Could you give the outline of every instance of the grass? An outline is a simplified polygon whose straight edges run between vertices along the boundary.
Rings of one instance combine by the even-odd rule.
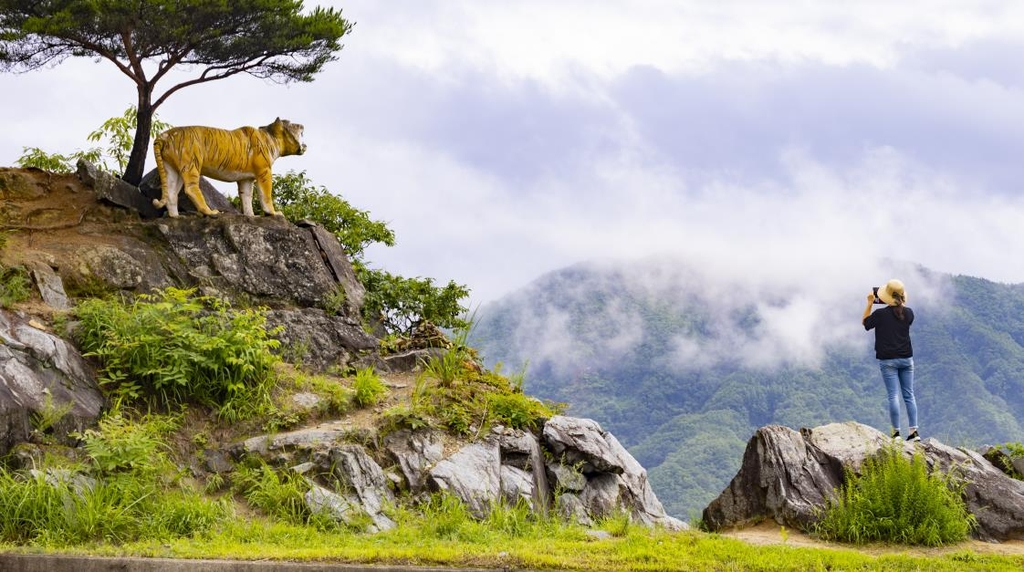
[[[527,520],[510,532],[496,527],[490,522],[474,522],[429,511],[405,514],[396,530],[370,535],[343,530],[323,531],[307,526],[270,521],[262,517],[227,520],[211,532],[191,536],[126,542],[120,545],[95,542],[49,551],[108,556],[133,556],[175,558],[220,558],[241,560],[362,563],[366,564],[468,567],[547,570],[686,571],[760,570],[765,571],[798,571],[815,570],[960,571],[965,569],[987,571],[1019,570],[1024,563],[1021,557],[984,555],[962,550],[931,556],[896,554],[871,555],[848,549],[797,548],[786,546],[757,546],[717,535],[693,531],[675,533],[632,526],[623,535],[597,540],[580,527],[560,525],[546,520]],[[0,544],[0,550],[31,551],[10,545]]]

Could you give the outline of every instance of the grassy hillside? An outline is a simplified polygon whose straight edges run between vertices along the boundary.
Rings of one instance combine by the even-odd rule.
[[[768,312],[792,310],[793,301],[778,293],[752,292],[713,284],[692,270],[640,264],[600,265],[583,264],[548,274],[522,290],[480,310],[472,339],[490,365],[500,361],[512,368],[528,362],[526,390],[539,397],[570,403],[568,413],[593,418],[612,431],[649,471],[655,490],[671,515],[689,519],[720,493],[738,469],[743,448],[756,427],[775,423],[797,428],[850,419],[888,430],[883,387],[867,334],[858,325],[863,303],[856,299],[839,319],[850,331],[832,339],[829,332],[816,333],[813,347],[775,346]],[[1024,286],[993,283],[980,278],[941,275],[918,269],[935,295],[910,297],[917,316],[913,332],[922,432],[948,444],[971,446],[1021,440],[1024,408]]]

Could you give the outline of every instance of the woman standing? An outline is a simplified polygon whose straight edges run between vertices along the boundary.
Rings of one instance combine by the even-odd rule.
[[[875,351],[887,392],[888,405],[893,439],[899,438],[900,405],[898,391],[902,393],[902,399],[906,406],[909,428],[908,441],[920,441],[917,423],[917,409],[914,391],[914,366],[910,330],[914,317],[913,310],[905,305],[907,298],[904,286],[900,280],[892,279],[880,288],[868,295],[867,304],[862,321],[866,330],[875,330]],[[872,312],[876,298],[887,306]]]

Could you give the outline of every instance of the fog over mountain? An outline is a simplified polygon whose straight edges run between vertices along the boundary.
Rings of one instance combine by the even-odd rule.
[[[685,518],[698,511],[726,485],[738,467],[745,442],[756,428],[773,422],[796,428],[852,419],[888,430],[884,390],[873,354],[873,337],[860,323],[869,288],[897,276],[907,284],[909,303],[917,315],[913,331],[922,433],[956,445],[1023,441],[1020,421],[1024,412],[1024,286],[935,272],[910,263],[881,260],[868,264],[809,265],[800,272],[763,264],[744,267],[745,261],[650,257],[643,260],[607,260],[582,263],[544,275],[522,289],[480,309],[472,338],[490,366],[500,361],[508,370],[527,365],[526,390],[540,397],[568,403],[570,413],[593,418],[615,433],[649,470],[659,496],[676,516]]]

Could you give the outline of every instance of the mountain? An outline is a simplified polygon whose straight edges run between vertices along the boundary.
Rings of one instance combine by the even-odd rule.
[[[614,434],[649,472],[653,487],[671,515],[690,519],[719,494],[739,468],[744,445],[757,428],[771,423],[800,428],[851,420],[888,431],[884,389],[871,346],[874,337],[859,325],[868,285],[794,291],[792,286],[717,276],[713,272],[674,260],[653,259],[644,261],[583,263],[544,275],[526,287],[480,309],[470,340],[482,353],[487,364],[526,369],[524,388],[535,396],[569,404],[568,414],[595,419]],[[910,265],[892,265],[877,281],[902,275],[917,317],[912,332],[915,353],[917,397],[922,435],[962,446],[1022,441],[1024,390],[1024,285],[995,283],[981,278],[943,274]]]

